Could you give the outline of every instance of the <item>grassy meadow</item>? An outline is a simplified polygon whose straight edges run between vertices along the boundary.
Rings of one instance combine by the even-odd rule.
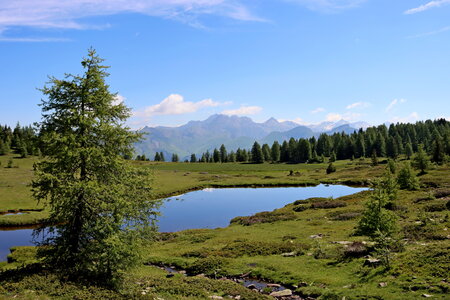
[[[241,299],[272,299],[267,294],[254,292],[227,278],[241,278],[244,273],[246,277],[284,285],[303,297],[326,299],[415,299],[429,296],[433,299],[447,299],[450,291],[450,249],[449,233],[450,167],[446,165],[432,167],[427,174],[420,176],[421,189],[417,191],[399,191],[398,199],[392,209],[398,217],[397,246],[389,255],[391,268],[364,265],[368,257],[379,257],[369,236],[355,236],[355,228],[370,192],[366,191],[332,200],[320,198],[303,199],[271,212],[235,218],[227,228],[189,230],[172,233],[161,233],[137,250],[141,253],[144,263],[126,274],[123,288],[117,291],[67,282],[42,268],[36,259],[34,247],[16,247],[7,262],[0,263],[0,299],[90,299],[94,298],[123,299],[207,299],[213,297]],[[373,167],[368,160],[336,161],[337,172],[327,175],[325,171],[327,164],[232,164],[131,162],[143,168],[151,168],[154,173],[154,197],[162,197],[208,187],[259,186],[299,186],[323,183],[341,183],[353,185],[366,185],[384,172],[385,165],[382,160],[379,166]],[[0,224],[11,226],[36,222],[47,214],[43,205],[37,205],[32,198],[28,185],[32,178],[32,164],[36,158],[12,159],[19,168],[5,168],[10,157],[0,157],[0,211],[41,209],[45,210],[22,215],[0,216]],[[184,276],[182,272],[170,277],[167,272],[155,266],[169,266],[194,276]]]

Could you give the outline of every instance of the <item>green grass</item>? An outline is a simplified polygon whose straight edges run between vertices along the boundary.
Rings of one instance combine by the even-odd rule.
[[[404,250],[392,253],[392,269],[365,267],[363,257],[350,258],[344,256],[345,246],[341,242],[361,241],[370,242],[368,237],[353,235],[365,200],[370,195],[368,191],[329,201],[325,199],[312,199],[306,203],[293,203],[269,213],[252,218],[240,218],[227,228],[189,230],[168,234],[161,234],[159,239],[143,247],[144,261],[151,264],[165,264],[196,273],[204,273],[217,276],[238,276],[247,272],[252,277],[289,286],[299,293],[325,299],[389,299],[416,299],[425,294],[432,294],[434,299],[446,299],[450,289],[449,278],[450,244],[448,239],[450,219],[447,203],[450,199],[446,192],[450,190],[450,170],[447,165],[433,168],[420,178],[422,189],[418,191],[400,191],[394,212],[398,217],[399,227],[398,236],[402,238],[398,244]],[[99,298],[120,298],[207,299],[210,295],[226,296],[241,295],[243,299],[264,299],[265,296],[252,292],[233,282],[197,277],[185,277],[178,275],[166,279],[166,273],[158,268],[144,265],[132,270],[127,274],[124,288],[119,291],[110,291],[97,287],[84,287],[73,283],[63,282],[53,274],[40,270],[21,271],[20,266],[36,266],[33,248],[19,248],[11,254],[10,263],[0,263],[0,268],[9,269],[9,277],[5,275],[0,276],[0,298],[8,299],[16,296],[20,299],[74,298],[85,299],[95,296]],[[204,187],[217,186],[246,186],[309,185],[321,182],[332,183],[367,183],[383,173],[384,165],[370,167],[370,161],[336,161],[337,172],[325,175],[326,164],[297,165],[281,164],[205,164],[134,162],[134,164],[153,169],[155,178],[155,197],[174,194]],[[24,165],[16,169],[1,170],[11,172],[13,178],[19,178],[18,173],[22,172],[32,178],[30,170],[26,171],[26,166],[31,167],[32,159],[18,160]],[[1,193],[0,205],[19,209],[26,206],[31,197],[26,202],[14,201],[7,205]],[[21,189],[20,180],[8,179],[11,189]],[[293,257],[285,257],[281,255],[283,251],[296,253]],[[291,170],[300,174],[288,176]],[[386,287],[380,287],[379,283],[387,283]]]

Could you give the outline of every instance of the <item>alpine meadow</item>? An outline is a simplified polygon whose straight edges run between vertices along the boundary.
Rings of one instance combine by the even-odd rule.
[[[24,0],[0,4],[1,101],[0,118],[0,299],[229,299],[330,300],[385,299],[448,299],[450,292],[450,90],[446,80],[450,66],[449,0],[386,1],[362,0],[293,1],[197,0],[132,0],[125,2],[100,0],[46,1],[38,3]]]

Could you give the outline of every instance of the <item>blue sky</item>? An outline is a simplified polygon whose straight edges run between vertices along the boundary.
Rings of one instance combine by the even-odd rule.
[[[384,122],[411,122],[429,118],[450,117],[450,0],[161,0],[49,0],[37,2],[33,0],[0,1],[0,124],[28,124],[40,120],[40,89],[45,84],[48,75],[62,77],[64,73],[81,73],[80,61],[92,45],[111,67],[108,81],[113,91],[133,109],[133,116],[128,123],[134,129],[147,125],[179,125],[191,120],[202,120],[214,113],[246,115],[259,122],[274,117],[280,120],[295,120],[300,123],[316,123],[327,120],[365,121],[375,125]]]

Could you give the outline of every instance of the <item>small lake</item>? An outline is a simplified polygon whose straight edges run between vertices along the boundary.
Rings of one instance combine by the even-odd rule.
[[[339,197],[359,192],[368,188],[356,188],[339,185],[321,185],[311,187],[291,187],[269,188],[241,188],[205,189],[167,198],[160,211],[162,216],[158,218],[159,232],[173,232],[187,229],[227,227],[231,219],[237,216],[247,216],[263,211],[270,211],[284,206],[297,200],[315,197]],[[32,229],[22,229],[18,230],[0,230],[0,261],[4,261],[9,253],[9,248],[13,246],[21,246],[32,245]]]

